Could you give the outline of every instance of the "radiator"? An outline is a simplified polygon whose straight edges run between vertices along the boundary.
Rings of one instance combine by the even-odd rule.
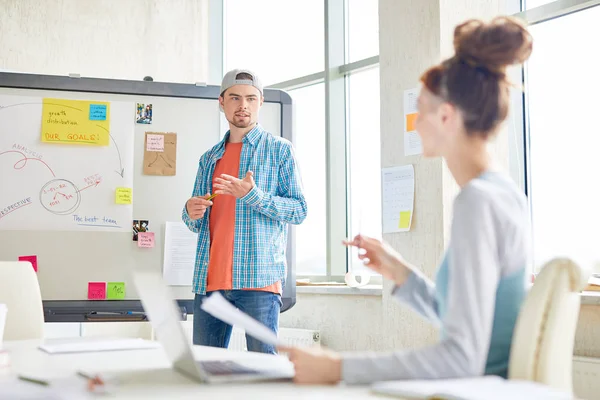
[[[583,357],[575,356],[573,359],[573,389],[576,396],[580,399],[591,400],[600,399],[600,358]]]
[[[320,335],[319,331],[306,329],[284,328],[279,328],[279,337],[285,345],[304,346],[311,346],[320,343]],[[234,326],[228,349],[244,351],[247,350],[246,344],[245,333],[244,331]]]

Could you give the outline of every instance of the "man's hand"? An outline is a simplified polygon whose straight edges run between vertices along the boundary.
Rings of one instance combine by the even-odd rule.
[[[246,196],[255,185],[252,172],[249,170],[243,180],[237,178],[223,173],[220,177],[215,179],[215,184],[212,186],[216,189],[215,194],[221,194],[230,195],[239,198]]]
[[[189,199],[186,203],[186,207],[188,214],[192,220],[197,220],[203,217],[205,213],[207,208],[213,204],[211,201],[206,200],[210,195],[208,194],[203,197],[193,197]]]
[[[341,379],[341,357],[335,352],[318,347],[299,348],[297,347],[284,347],[278,347],[278,351],[288,353],[289,360],[293,363],[295,370],[294,382],[298,384],[337,384]]]

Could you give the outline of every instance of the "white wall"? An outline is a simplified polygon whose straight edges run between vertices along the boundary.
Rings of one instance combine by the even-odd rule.
[[[156,81],[186,82],[191,83],[208,81],[208,0],[0,0],[0,69],[21,72],[64,75],[78,72],[81,76],[139,80],[148,74]]]

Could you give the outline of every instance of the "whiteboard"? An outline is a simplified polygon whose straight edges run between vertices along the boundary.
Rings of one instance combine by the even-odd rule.
[[[122,177],[112,171],[117,170],[118,156],[111,145],[98,149],[41,143],[38,118],[39,106],[17,109],[5,116],[7,110],[0,111],[0,153],[18,143],[25,149],[20,151],[33,157],[38,152],[53,170],[56,178],[42,165],[29,165],[16,171],[13,164],[22,156],[14,153],[0,156],[0,170],[2,209],[15,198],[37,195],[45,183],[53,179],[66,179],[82,187],[87,186],[85,178],[98,172],[102,177],[102,182],[81,192],[81,201],[76,211],[83,215],[101,210],[119,221],[120,228],[78,226],[71,221],[73,215],[56,215],[46,210],[40,202],[27,207],[27,213],[19,209],[9,215],[20,216],[0,225],[0,260],[17,260],[19,256],[36,255],[38,259],[38,276],[43,300],[87,300],[87,283],[95,281],[126,282],[126,299],[139,299],[129,275],[131,267],[162,271],[164,255],[164,230],[167,221],[180,221],[182,208],[192,192],[200,156],[219,141],[226,129],[217,103],[218,87],[197,88],[191,85],[84,79],[0,73],[0,105],[22,102],[36,102],[44,98],[52,98],[111,102],[111,131],[119,148],[124,173]],[[175,132],[177,136],[177,170],[175,176],[156,176],[142,174],[145,132]],[[265,129],[278,136],[287,128],[284,121],[291,118],[291,112],[282,105],[280,91],[266,91],[260,121]],[[155,233],[156,246],[150,249],[138,247],[132,239],[132,220],[149,220],[149,230]],[[153,104],[152,125],[135,123],[135,103]],[[133,188],[133,203],[130,207],[114,204],[114,188],[127,185]],[[171,287],[177,299],[193,299],[191,285]],[[7,76],[16,81],[32,82],[22,86],[53,87],[49,89],[7,87]],[[292,235],[288,247],[288,269],[293,263]]]
[[[133,188],[133,157],[134,125],[130,117],[133,103],[118,101],[110,102],[109,128],[110,146],[94,146],[77,144],[47,143],[41,141],[42,117],[42,97],[0,94],[0,167],[3,189],[0,193],[0,230],[43,230],[110,231],[131,232],[132,204],[115,204],[115,191],[117,187]],[[77,115],[86,111],[74,110]]]

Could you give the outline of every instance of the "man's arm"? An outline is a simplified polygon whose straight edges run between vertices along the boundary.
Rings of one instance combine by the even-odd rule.
[[[191,219],[191,218],[187,210],[187,201],[184,205],[182,212],[182,220],[188,227],[191,231],[196,233],[199,232],[200,223],[199,219],[195,220]],[[198,169],[194,186],[192,196],[193,197],[201,196],[199,191],[202,177],[203,170],[202,165],[202,157],[199,162]]]
[[[259,212],[275,220],[292,224],[300,224],[305,220],[307,213],[307,204],[302,190],[302,186],[300,174],[291,144],[285,146],[285,149],[279,169],[279,174],[278,195],[275,196],[265,192],[255,185],[241,200],[255,209]]]

